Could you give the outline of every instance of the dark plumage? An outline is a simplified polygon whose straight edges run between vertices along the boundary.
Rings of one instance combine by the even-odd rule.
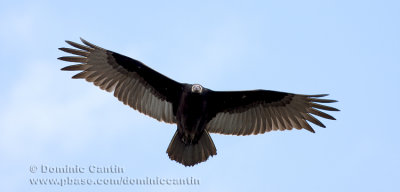
[[[137,110],[158,120],[168,123],[176,123],[178,128],[167,150],[170,158],[186,166],[191,166],[207,160],[211,156],[216,155],[216,149],[209,133],[217,133],[231,135],[242,135],[259,134],[275,130],[305,129],[314,132],[308,121],[322,127],[326,127],[312,115],[334,120],[335,118],[319,110],[339,111],[335,108],[319,104],[337,102],[334,100],[322,99],[325,95],[303,95],[265,90],[237,91],[214,91],[197,84],[187,84],[177,82],[148,67],[139,61],[99,47],[81,39],[84,45],[69,41],[65,42],[78,49],[64,48],[59,49],[78,56],[68,56],[58,58],[61,60],[81,63],[61,68],[66,71],[81,71],[71,78],[83,78],[104,90],[111,92],[122,102]]]

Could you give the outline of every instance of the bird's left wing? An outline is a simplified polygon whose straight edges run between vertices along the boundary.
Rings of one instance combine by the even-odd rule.
[[[124,103],[135,109],[160,121],[171,123],[175,123],[176,119],[173,110],[173,105],[178,100],[179,94],[182,88],[181,84],[167,77],[148,67],[139,61],[111,51],[101,48],[82,39],[81,40],[85,45],[69,41],[65,42],[78,49],[64,48],[60,48],[62,51],[76,55],[78,56],[68,56],[58,58],[61,60],[80,63],[81,64],[72,65],[62,68],[62,70],[69,71],[82,71],[71,78],[83,78],[104,90],[110,92],[114,91],[114,96]]]
[[[211,133],[216,133],[232,135],[240,135],[259,134],[275,130],[291,130],[292,128],[301,129],[303,128],[309,131],[314,132],[314,131],[307,121],[309,121],[321,127],[326,127],[312,115],[316,115],[328,119],[336,120],[332,116],[318,110],[319,109],[331,111],[338,111],[338,109],[320,104],[318,103],[329,103],[336,102],[335,100],[321,99],[324,95],[301,95],[282,92],[263,90],[254,90],[252,91],[244,91],[226,92],[210,91],[209,96],[210,120],[206,129]]]

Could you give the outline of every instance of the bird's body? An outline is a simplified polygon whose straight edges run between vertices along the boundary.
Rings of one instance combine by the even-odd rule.
[[[109,92],[114,92],[114,96],[124,103],[135,109],[160,121],[177,124],[177,129],[167,149],[168,157],[186,166],[191,166],[207,160],[211,156],[216,155],[216,149],[209,133],[217,133],[231,135],[241,135],[260,134],[275,130],[305,129],[309,131],[314,132],[308,121],[320,126],[325,127],[314,115],[329,119],[335,118],[319,110],[339,111],[335,108],[323,105],[318,103],[332,103],[336,100],[320,99],[327,95],[303,95],[267,90],[233,91],[214,91],[195,84],[179,83],[161,74],[138,61],[117,53],[99,47],[81,39],[85,45],[67,41],[67,43],[79,49],[60,48],[60,50],[77,55],[75,56],[60,57],[61,60],[82,63],[65,67],[61,70],[82,71],[72,78],[82,78]]]
[[[204,90],[199,84],[192,85],[188,84],[184,84],[183,89],[176,112],[177,126],[177,130],[171,143],[167,150],[167,152],[170,158],[188,165],[193,165],[200,161],[204,161],[211,155],[216,155],[216,150],[213,142],[206,129],[207,124],[209,120],[207,116],[209,111],[207,104],[207,90]],[[195,87],[199,87],[202,89],[196,92],[194,87]]]
[[[206,127],[207,120],[205,116],[207,113],[207,104],[205,94],[199,93],[193,93],[191,90],[192,85],[185,85],[184,91],[183,91],[181,96],[179,102],[176,115],[178,133],[182,140],[186,144],[196,144]]]

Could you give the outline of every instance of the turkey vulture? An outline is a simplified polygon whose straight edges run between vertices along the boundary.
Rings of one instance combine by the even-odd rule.
[[[81,38],[82,44],[66,41],[70,45],[78,49],[63,48],[59,50],[76,55],[57,58],[64,61],[75,62],[80,64],[67,66],[61,69],[65,71],[81,71],[71,78],[77,79],[82,78],[106,91],[111,92],[123,103],[151,117],[164,122],[177,124],[177,129],[168,147],[167,152],[169,158],[187,166],[191,166],[207,160],[211,156],[216,155],[216,149],[209,133],[216,133],[230,135],[254,135],[276,130],[305,129],[314,133],[313,128],[309,125],[308,121],[320,126],[325,127],[314,115],[325,118],[335,120],[332,116],[319,110],[336,111],[340,110],[318,103],[331,103],[337,101],[328,99],[321,99],[328,94],[310,95],[304,95],[266,90],[230,91],[214,91],[197,84],[180,83],[161,74],[139,61],[105,49],[88,42]]]

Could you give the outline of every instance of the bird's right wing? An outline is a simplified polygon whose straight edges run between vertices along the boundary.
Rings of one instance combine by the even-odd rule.
[[[255,90],[251,91],[228,91],[224,92],[218,91],[211,91],[209,95],[210,116],[210,120],[206,129],[211,133],[218,133],[232,135],[240,135],[259,134],[275,130],[291,130],[292,128],[301,129],[303,128],[309,131],[314,132],[314,131],[307,121],[309,121],[321,127],[325,127],[319,120],[311,115],[316,115],[325,118],[335,120],[332,116],[318,110],[319,109],[331,111],[338,111],[338,109],[320,104],[318,103],[329,103],[336,102],[335,100],[323,99],[319,98],[327,95],[302,95],[282,92],[263,90]]]
[[[78,49],[64,48],[60,48],[62,51],[73,54],[78,56],[73,56],[59,57],[60,60],[79,63],[81,64],[72,65],[62,68],[62,70],[69,71],[82,71],[71,78],[77,79],[83,78],[104,90],[111,92],[113,91],[115,96],[122,102],[137,110],[158,120],[170,123],[176,123],[176,118],[173,111],[173,106],[177,101],[182,88],[181,84],[167,77],[148,67],[139,61],[111,51],[99,47],[81,39],[84,45],[69,41],[65,42]]]

